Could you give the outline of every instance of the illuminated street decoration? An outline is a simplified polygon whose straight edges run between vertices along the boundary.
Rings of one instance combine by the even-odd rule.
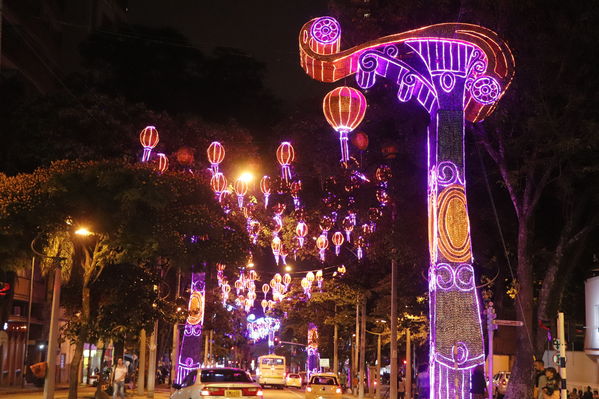
[[[191,276],[190,298],[188,308],[188,314],[184,329],[184,334],[180,347],[177,372],[176,377],[176,382],[180,383],[190,371],[200,367],[200,352],[202,341],[201,335],[203,326],[205,303],[205,284],[204,273],[192,273]]]
[[[142,162],[147,162],[150,158],[151,153],[152,149],[156,147],[159,141],[159,135],[157,129],[153,126],[146,126],[140,133],[140,142],[144,150],[142,157]]]
[[[217,141],[213,141],[209,146],[207,150],[207,156],[209,161],[211,165],[211,169],[213,174],[218,173],[219,169],[219,164],[222,163],[225,157],[225,150],[223,145]]]
[[[268,203],[269,197],[271,193],[271,188],[270,177],[265,175],[266,176],[263,176],[260,182],[260,188],[263,194],[264,198],[264,204],[265,210],[268,206]]]
[[[165,154],[163,153],[157,153],[158,159],[158,163],[157,167],[159,172],[163,173],[167,170],[169,165],[169,161]]]
[[[430,347],[430,375],[431,399],[469,398],[471,370],[484,362],[484,353],[478,297],[475,286],[467,201],[465,188],[464,141],[464,121],[479,122],[492,113],[497,103],[509,86],[514,74],[514,61],[508,45],[494,32],[481,26],[461,23],[443,23],[384,37],[341,51],[339,47],[341,37],[339,24],[331,16],[312,20],[303,26],[299,34],[300,64],[308,75],[323,82],[334,82],[354,74],[358,86],[364,89],[371,88],[381,77],[397,86],[397,97],[400,102],[415,101],[429,112],[431,121],[428,130],[428,192],[430,265],[429,269]],[[376,196],[382,206],[390,200],[382,184]],[[370,225],[363,225],[363,235],[373,232],[376,216],[373,212]],[[357,255],[361,257],[365,242],[363,236],[356,238]]]
[[[291,175],[290,164],[294,161],[295,157],[295,152],[293,146],[288,142],[282,142],[277,149],[276,154],[277,159],[282,169],[282,177],[286,183],[291,179]]]
[[[349,160],[348,139],[348,134],[356,128],[363,120],[366,110],[367,104],[366,99],[361,92],[351,87],[342,86],[334,89],[325,96],[323,102],[323,112],[328,122],[339,134],[341,157],[340,162],[345,163]]]
[[[306,348],[307,354],[307,358],[306,369],[309,374],[314,373],[319,371],[320,367],[320,355],[318,350],[319,340],[319,336],[317,327],[314,323],[309,323],[308,328],[307,343],[308,343]]]

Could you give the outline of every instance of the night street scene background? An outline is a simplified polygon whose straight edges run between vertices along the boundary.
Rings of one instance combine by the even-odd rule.
[[[599,5],[594,1],[344,0],[0,0],[0,397],[20,398],[325,399],[599,399],[599,130]]]

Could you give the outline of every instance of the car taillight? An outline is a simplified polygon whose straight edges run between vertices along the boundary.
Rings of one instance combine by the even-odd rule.
[[[204,389],[201,390],[201,395],[204,396],[210,396],[211,394],[212,393],[208,390]]]
[[[203,387],[200,392],[202,396],[224,396],[225,392],[225,389],[221,387]]]
[[[243,396],[263,396],[263,392],[260,389],[256,388],[243,388],[242,390]]]
[[[313,389],[309,386],[307,386],[306,389],[307,392],[311,392],[312,390]]]
[[[342,392],[341,388],[337,387],[339,388],[336,388],[336,393],[341,394],[339,393],[343,393]]]
[[[258,390],[256,394],[258,396],[263,396],[263,392],[262,390]]]

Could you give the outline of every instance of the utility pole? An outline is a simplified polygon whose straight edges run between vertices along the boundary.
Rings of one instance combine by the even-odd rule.
[[[354,377],[354,383],[352,384],[355,389],[353,391],[355,395],[358,387],[359,381],[359,351],[360,353],[359,346],[360,331],[359,318],[359,302],[356,302],[356,314],[355,337],[355,341],[354,364],[354,370],[351,371]]]
[[[366,340],[366,298],[364,298],[361,304],[362,315],[361,316],[360,346],[359,363],[359,399],[363,399],[365,391],[365,369],[366,365],[365,362]]]
[[[139,344],[140,348],[140,352],[138,366],[137,391],[137,395],[144,395],[144,385],[145,381],[144,377],[145,373],[146,353],[146,345],[147,347],[146,338],[146,333],[145,329],[140,330]]]
[[[26,337],[24,345],[24,352],[22,365],[21,370],[21,387],[24,387],[25,383],[25,378],[26,372],[25,372],[28,354],[29,341],[30,335],[32,306],[34,285],[35,271],[35,256],[33,256],[32,259],[31,271],[29,292],[28,303],[27,326],[26,333]],[[2,17],[0,8],[0,21]],[[2,4],[2,0],[0,0],[0,7]],[[1,20],[0,22],[0,29],[1,27]],[[0,39],[1,41],[1,34]]]
[[[412,389],[412,371],[411,366],[412,368],[411,361],[411,332],[408,327],[406,330],[406,372],[405,395],[405,399],[411,399]]]
[[[558,312],[557,324],[558,334],[559,344],[558,342],[559,356],[559,369],[561,380],[561,388],[560,395],[561,399],[567,399],[567,389],[566,356],[566,350],[567,348],[565,336],[564,316],[564,312]]]
[[[333,371],[336,375],[338,372],[338,326],[336,322],[334,325],[334,345],[333,351],[334,349],[333,360]]]
[[[54,272],[53,293],[51,309],[51,317],[47,351],[47,359],[48,365],[43,394],[43,399],[50,399],[54,398],[55,384],[56,360],[56,356],[58,345],[58,333],[59,311],[60,298],[61,280],[61,269],[60,265],[56,265]]]
[[[389,399],[397,399],[397,381],[398,377],[397,362],[398,358],[397,347],[397,316],[396,293],[397,288],[396,285],[396,261],[394,257],[391,261],[391,307],[390,328],[391,330],[390,341],[390,394]]]
[[[157,342],[158,324],[158,320],[154,321],[154,326],[152,334],[150,338],[149,351],[148,379],[147,388],[147,398],[153,398],[154,396],[155,385],[156,367],[156,360]]]
[[[204,356],[203,367],[208,367],[208,354],[209,350],[208,345],[208,337],[209,331],[205,331],[204,334]]]
[[[381,365],[381,337],[381,333],[377,334],[377,368],[376,366],[377,373],[375,381],[376,381],[375,396],[376,399],[379,399],[381,396],[381,381],[380,377]]]

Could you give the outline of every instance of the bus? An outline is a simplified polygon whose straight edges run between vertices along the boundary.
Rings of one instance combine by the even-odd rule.
[[[256,371],[257,381],[260,385],[264,386],[266,385],[274,387],[282,388],[285,386],[286,372],[286,364],[285,357],[272,354],[273,355],[266,355],[258,357],[258,363]]]

